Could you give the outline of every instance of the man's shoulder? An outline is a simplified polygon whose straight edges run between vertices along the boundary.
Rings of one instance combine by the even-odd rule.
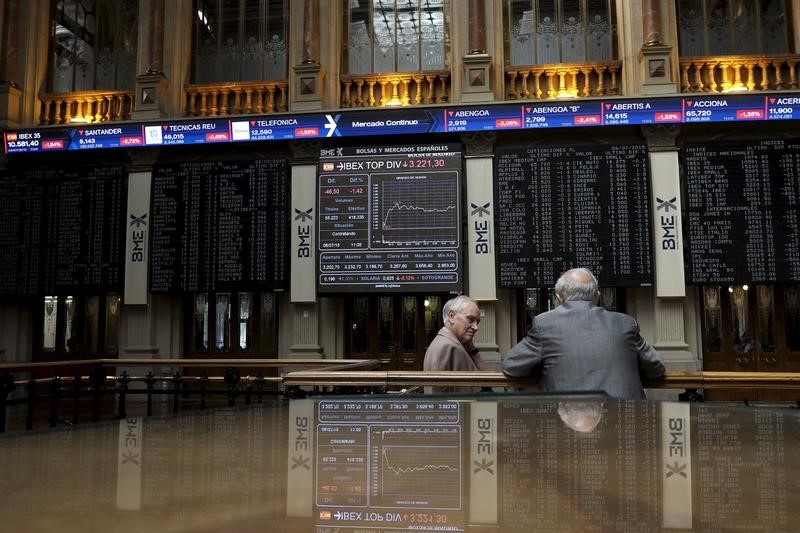
[[[633,328],[636,324],[636,320],[631,316],[625,313],[615,311],[611,311],[599,306],[598,307],[599,311],[605,318],[607,320],[614,323],[619,324],[625,325]]]

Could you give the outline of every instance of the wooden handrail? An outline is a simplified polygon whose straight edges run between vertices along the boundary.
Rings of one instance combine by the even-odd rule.
[[[499,371],[395,371],[375,370],[382,364],[376,359],[313,359],[309,358],[211,359],[108,359],[102,358],[65,361],[0,364],[0,374],[31,372],[53,368],[129,367],[220,368],[239,367],[262,368],[304,368],[285,372],[281,380],[285,386],[335,386],[390,387],[440,386],[537,388],[536,380],[508,378]],[[645,387],[671,389],[741,389],[800,390],[800,373],[776,372],[701,372],[669,372],[662,378],[646,380]]]
[[[300,358],[222,359],[215,359],[93,359],[28,363],[10,363],[0,364],[0,373],[27,372],[32,372],[49,368],[62,368],[66,367],[75,368],[103,366],[101,367],[179,367],[183,368],[202,367],[217,367],[221,368],[236,367],[262,367],[266,368],[287,367],[302,367],[325,368],[329,371],[335,371],[339,369],[346,369],[351,370],[361,368],[366,369],[379,367],[380,360],[356,359],[322,359]]]
[[[424,372],[398,371],[346,371],[336,372],[302,370],[286,373],[282,379],[285,386],[386,386],[390,387],[435,386],[492,387],[536,388],[536,381],[531,379],[519,379],[507,378],[501,372],[493,371],[472,372],[468,371]],[[669,372],[665,377],[645,381],[645,386],[649,388],[684,389],[765,389],[800,390],[800,373],[698,372]]]

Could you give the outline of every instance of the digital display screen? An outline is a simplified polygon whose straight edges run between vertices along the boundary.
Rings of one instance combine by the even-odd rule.
[[[562,272],[580,266],[591,269],[604,286],[639,286],[652,284],[651,232],[647,148],[639,144],[605,146],[563,146],[499,149],[495,158],[495,234],[498,286],[503,288],[552,287]]]
[[[694,143],[683,146],[682,159],[686,185],[686,202],[688,238],[687,270],[689,282],[697,284],[768,283],[800,281],[800,143],[781,139],[748,142]]]
[[[407,292],[430,290],[441,292],[459,292],[462,286],[461,225],[462,153],[459,145],[428,145],[325,149],[320,155],[318,203],[318,292],[327,293],[364,291]]]
[[[289,215],[288,160],[281,158],[246,161],[203,161],[156,165],[153,170],[150,287],[152,293],[169,293],[222,290],[284,290],[288,284],[288,235]]]
[[[703,123],[796,120],[800,117],[800,98],[793,96],[752,95],[746,94],[675,98],[646,98],[633,100],[614,97],[604,100],[514,104],[501,104],[418,109],[407,107],[391,110],[341,110],[336,113],[272,114],[243,119],[198,118],[194,119],[148,123],[128,123],[109,126],[65,127],[9,131],[4,134],[4,149],[7,154],[147,146],[176,145],[339,137],[353,137],[479,131],[521,130],[533,128],[560,128],[677,123]]]
[[[123,255],[127,190],[127,174],[121,166],[97,166],[93,167],[28,169],[0,174],[0,196],[2,203],[0,216],[0,295],[23,295],[63,293],[69,291],[103,292],[121,290],[124,274]]]
[[[410,529],[412,525],[448,525],[450,531],[461,531],[464,526],[464,456],[463,414],[459,403],[440,400],[399,402],[381,401],[331,401],[318,401],[316,408],[316,484],[315,513],[321,524],[341,526],[369,525]]]

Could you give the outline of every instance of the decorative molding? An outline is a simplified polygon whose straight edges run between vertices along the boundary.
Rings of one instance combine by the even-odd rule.
[[[319,151],[323,144],[321,140],[289,140],[288,144],[293,156],[292,164],[318,164],[319,160]]]
[[[292,337],[293,343],[289,350],[294,354],[317,355],[322,354],[322,349],[319,344],[319,316],[316,304],[298,304],[292,304]]]
[[[468,132],[462,134],[461,138],[466,150],[466,157],[492,157],[495,143],[498,135],[494,132]]]
[[[134,172],[151,171],[153,166],[158,160],[161,154],[161,147],[139,147],[127,150],[129,159],[131,163],[130,171]]]
[[[660,124],[658,125],[645,125],[641,127],[642,134],[646,141],[651,152],[666,151],[677,151],[676,139],[681,130],[680,125],[670,124]]]

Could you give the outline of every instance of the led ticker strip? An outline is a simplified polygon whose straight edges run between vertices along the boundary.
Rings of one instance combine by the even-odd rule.
[[[697,96],[699,97],[529,102],[518,104],[499,103],[480,106],[436,107],[341,111],[337,113],[284,114],[250,117],[208,118],[142,123],[106,123],[9,131],[4,134],[4,149],[7,154],[145,146],[159,146],[317,138],[483,131],[516,130],[520,129],[685,123],[711,123],[786,120],[800,120],[800,95],[749,95]]]

